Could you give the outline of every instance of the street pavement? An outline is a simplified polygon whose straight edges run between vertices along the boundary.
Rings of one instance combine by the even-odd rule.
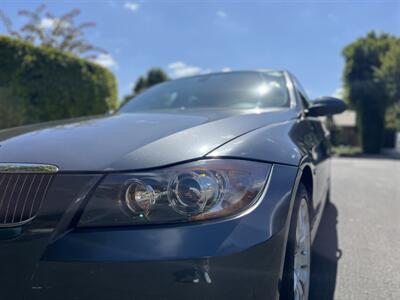
[[[331,299],[345,300],[350,299],[400,299],[400,160],[381,158],[334,158],[332,162],[332,181],[331,204],[327,205],[314,245],[312,280],[312,287],[310,295],[312,300]]]

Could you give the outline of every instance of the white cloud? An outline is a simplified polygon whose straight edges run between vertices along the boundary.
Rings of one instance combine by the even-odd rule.
[[[228,67],[224,67],[222,70],[222,72],[231,72],[232,70],[232,69]]]
[[[343,87],[339,87],[339,89],[338,87],[332,95],[332,97],[338,98],[341,99],[344,97],[344,91]]]
[[[201,74],[209,73],[211,71],[207,69],[205,70],[197,66],[192,66],[185,63],[181,61],[177,61],[168,65],[168,69],[170,69],[171,77],[176,78],[190,76]]]
[[[124,6],[125,8],[134,12],[135,12],[139,9],[140,5],[140,4],[132,2],[125,2]]]
[[[40,22],[39,26],[43,29],[51,29],[55,26],[57,21],[56,19],[48,18],[43,18]]]
[[[62,28],[66,28],[70,27],[71,24],[69,22],[63,21],[62,21],[58,18],[49,18],[45,17],[40,20],[39,27],[45,30],[50,30],[54,29],[54,27],[58,26],[62,26]]]
[[[92,61],[96,63],[105,67],[110,68],[118,69],[118,64],[113,58],[110,54],[106,54],[102,53],[92,60]]]
[[[226,12],[222,10],[220,10],[216,12],[217,16],[221,18],[227,18],[228,16]]]

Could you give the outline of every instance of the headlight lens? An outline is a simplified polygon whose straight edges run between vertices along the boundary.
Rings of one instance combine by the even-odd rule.
[[[236,214],[242,211],[255,201],[264,186],[271,168],[269,164],[241,160],[221,159],[199,161],[153,171],[128,174],[109,174],[98,187],[84,210],[79,223],[79,227],[122,226],[136,224],[154,224],[193,221],[224,217]]]
[[[168,198],[171,205],[174,210],[183,215],[192,216],[199,214],[216,204],[221,197],[221,193],[225,190],[225,182],[220,179],[220,174],[215,175],[210,172],[204,171],[192,171],[194,172],[178,174],[171,182],[168,188]]]

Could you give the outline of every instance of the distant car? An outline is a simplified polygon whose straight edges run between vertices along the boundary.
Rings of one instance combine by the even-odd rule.
[[[49,123],[0,131],[0,293],[2,299],[69,299],[121,300],[128,299],[307,299],[310,286],[310,261],[311,247],[330,189],[330,152],[329,133],[317,117],[342,112],[346,107],[342,100],[326,97],[310,102],[297,80],[289,72],[266,70],[207,74],[162,83],[138,95],[113,115],[57,124]]]

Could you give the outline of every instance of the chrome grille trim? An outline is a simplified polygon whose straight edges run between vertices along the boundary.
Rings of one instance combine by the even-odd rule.
[[[32,186],[36,178],[36,175],[34,175],[30,184],[28,191],[26,195],[22,209],[22,210],[19,222],[22,222],[23,218],[23,213],[24,213],[27,202],[30,192],[32,188]]]
[[[12,227],[19,226],[28,222],[35,218],[45,198],[55,176],[53,173],[23,173],[0,172],[0,227]]]
[[[3,173],[16,173],[23,174],[27,173],[31,174],[35,173],[42,173],[53,174],[58,172],[59,168],[55,165],[41,164],[18,163],[17,163],[0,163],[0,174]]]

